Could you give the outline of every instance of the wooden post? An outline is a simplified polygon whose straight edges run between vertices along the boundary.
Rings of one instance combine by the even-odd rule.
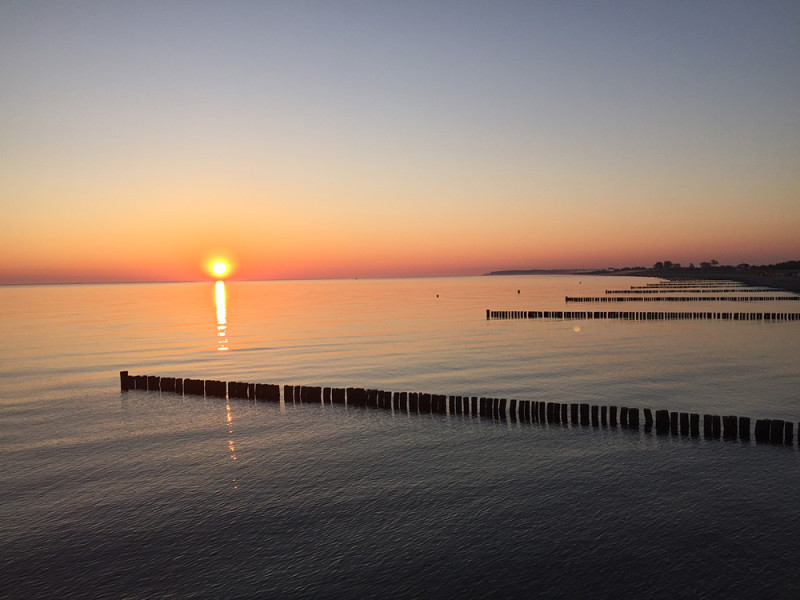
[[[616,406],[612,406],[610,407],[609,408],[609,425],[613,427],[617,427],[617,408]]]
[[[593,426],[599,426],[599,407],[595,405],[591,405],[591,422]]]
[[[699,437],[699,414],[695,413],[690,413],[690,432],[692,437],[695,438]]]
[[[590,407],[588,403],[580,403],[580,423],[584,426],[589,425],[590,421]]]
[[[755,439],[757,443],[767,443],[770,441],[770,437],[771,421],[766,419],[757,419],[755,425]]]
[[[746,417],[739,417],[738,428],[738,436],[740,440],[745,441],[750,441],[750,418]]]
[[[125,392],[129,390],[128,371],[120,371],[120,379],[121,391]]]
[[[712,435],[713,439],[720,439],[721,435],[721,418],[717,415],[712,415]]]
[[[680,434],[683,436],[689,436],[690,431],[689,430],[689,417],[688,413],[682,412],[679,413],[680,429]]]
[[[608,423],[608,407],[606,406],[602,406],[601,409],[601,424],[605,427]]]
[[[670,412],[670,431],[672,435],[679,435],[678,422],[678,412]]]
[[[736,440],[738,432],[738,420],[736,416],[722,416],[723,426],[723,435],[724,439],[729,440]]]
[[[670,425],[670,418],[668,410],[656,410],[656,430],[657,434],[664,435],[669,433]]]
[[[653,414],[651,409],[647,408],[643,410],[643,412],[645,421],[644,426],[646,431],[650,431],[653,426]]]
[[[793,430],[794,430],[792,422],[785,422],[784,437],[784,445],[793,445]]]
[[[628,408],[628,428],[639,430],[639,408]]]
[[[785,424],[783,420],[772,420],[770,430],[770,442],[773,444],[783,444],[784,439],[783,439],[785,428]]]

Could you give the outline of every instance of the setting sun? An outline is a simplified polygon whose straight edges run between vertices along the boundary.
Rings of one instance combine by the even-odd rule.
[[[212,272],[217,276],[221,276],[225,275],[228,271],[228,265],[224,262],[218,261],[213,263],[211,267]]]

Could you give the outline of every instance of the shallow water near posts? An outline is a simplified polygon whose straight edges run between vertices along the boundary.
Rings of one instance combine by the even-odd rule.
[[[423,415],[331,405],[279,404],[140,391],[120,392],[119,372],[277,384],[341,387],[629,407],[800,421],[800,322],[755,321],[486,320],[486,310],[549,311],[601,310],[592,304],[565,303],[565,297],[594,297],[654,281],[640,278],[564,276],[429,279],[114,285],[2,287],[0,297],[6,343],[0,353],[0,518],[0,587],[7,598],[70,596],[141,597],[492,597],[795,597],[800,591],[800,526],[796,498],[800,461],[797,447],[655,435],[616,427],[578,427],[494,420],[462,415]],[[750,301],[735,305],[737,312],[797,311],[797,302]],[[705,300],[662,310],[711,311]]]

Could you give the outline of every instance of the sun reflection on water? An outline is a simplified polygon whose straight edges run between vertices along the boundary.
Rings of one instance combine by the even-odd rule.
[[[226,404],[227,415],[226,416],[226,420],[229,434],[232,438],[233,432],[233,428],[232,426],[233,420],[230,403]],[[233,439],[229,439],[228,443],[231,459],[234,460],[237,460],[235,444]]]
[[[226,289],[224,281],[217,281],[215,285],[216,312],[217,320],[217,347],[218,351],[225,351],[229,350],[227,335],[227,319],[226,296]]]

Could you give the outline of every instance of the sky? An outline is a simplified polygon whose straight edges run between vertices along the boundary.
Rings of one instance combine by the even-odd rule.
[[[203,280],[212,259],[228,260],[234,280],[469,275],[504,269],[593,268],[651,265],[657,261],[765,264],[800,258],[800,1],[417,1],[64,1],[4,0],[0,10],[0,283]]]

